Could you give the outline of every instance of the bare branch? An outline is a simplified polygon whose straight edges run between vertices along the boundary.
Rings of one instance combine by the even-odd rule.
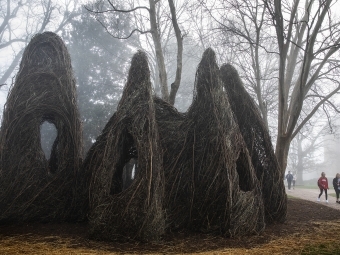
[[[26,40],[24,39],[13,39],[4,43],[0,44],[0,49],[2,49],[7,47],[12,44],[16,42],[26,42]]]
[[[95,11],[86,6],[84,6],[85,9],[90,12],[95,14],[99,14],[115,12],[127,13],[134,12],[134,11],[143,9],[148,11],[149,13],[150,11],[150,9],[148,7],[144,6],[138,6],[134,8],[126,10],[124,9],[120,9],[114,6],[114,5],[111,0],[107,0],[112,8],[112,9],[105,10],[99,11]]]
[[[106,25],[101,22],[97,17],[96,19],[103,27],[106,31],[108,33],[114,38],[119,39],[127,39],[131,37],[135,32],[137,32],[141,34],[151,33],[151,30],[143,31],[139,29],[136,29],[138,28],[132,30],[128,36],[124,37],[122,37],[116,36],[109,31]]]
[[[297,134],[307,122],[308,121],[313,117],[315,113],[319,108],[321,106],[326,102],[334,95],[340,90],[340,85],[337,85],[339,86],[326,96],[323,97],[319,102],[312,110],[304,119],[296,128],[294,132],[292,134],[292,138],[294,138]],[[321,99],[321,96],[320,97]]]

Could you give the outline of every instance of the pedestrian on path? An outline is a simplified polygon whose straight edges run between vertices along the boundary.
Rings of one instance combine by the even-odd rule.
[[[333,185],[336,195],[336,203],[340,203],[339,199],[340,191],[340,175],[338,172],[333,180]]]
[[[288,173],[286,176],[286,177],[288,184],[288,189],[290,192],[291,188],[291,184],[293,179],[293,176],[289,170]]]
[[[293,191],[295,189],[295,185],[296,181],[297,177],[296,179],[296,173],[295,175],[294,173],[292,182],[293,186]]]
[[[325,192],[325,196],[326,202],[327,204],[328,202],[327,190],[329,189],[328,184],[328,179],[324,176],[326,176],[325,172],[322,172],[321,175],[321,177],[319,178],[317,183],[319,187],[320,191],[320,193],[318,197],[317,201],[320,201],[320,198],[323,193],[323,191]]]

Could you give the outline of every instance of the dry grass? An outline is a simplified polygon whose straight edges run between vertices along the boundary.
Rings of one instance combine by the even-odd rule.
[[[288,203],[287,220],[282,223],[267,226],[265,230],[258,235],[230,238],[226,238],[216,235],[187,232],[176,232],[165,235],[160,242],[154,242],[144,243],[131,241],[127,243],[115,242],[101,242],[89,240],[86,232],[87,224],[82,223],[56,224],[36,224],[0,225],[0,254],[47,254],[175,254],[316,254],[339,254],[340,248],[336,234],[340,231],[339,208],[333,209],[321,204],[299,199],[289,198]]]
[[[325,222],[315,222],[308,228],[293,232],[290,236],[282,237],[274,237],[265,243],[246,248],[229,247],[226,245],[222,246],[220,237],[207,236],[205,239],[201,239],[197,249],[195,251],[187,248],[194,246],[197,240],[190,238],[181,239],[174,243],[167,241],[159,245],[151,244],[147,245],[143,244],[126,244],[128,245],[113,243],[104,243],[79,239],[75,238],[68,238],[57,236],[50,236],[42,237],[38,235],[32,235],[0,236],[0,253],[3,254],[102,254],[198,254],[206,255],[217,254],[283,254],[339,254],[338,236],[333,233],[340,233],[340,220],[336,220]],[[205,247],[201,249],[198,247]]]

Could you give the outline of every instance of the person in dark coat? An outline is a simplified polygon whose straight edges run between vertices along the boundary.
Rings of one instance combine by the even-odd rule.
[[[295,188],[296,180],[297,178],[295,173],[293,176],[293,182],[292,180],[293,188],[294,190]]]
[[[333,185],[336,195],[336,203],[339,203],[340,204],[339,198],[340,192],[340,175],[338,172],[333,180]]]
[[[288,189],[290,192],[291,188],[291,184],[293,180],[293,176],[289,170],[288,173],[286,176],[286,177],[288,184]]]

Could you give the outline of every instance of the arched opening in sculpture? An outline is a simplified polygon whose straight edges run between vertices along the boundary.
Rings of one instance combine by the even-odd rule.
[[[46,161],[47,160],[49,160],[51,156],[52,147],[57,137],[57,130],[54,124],[48,121],[44,121],[40,126],[40,141],[41,147],[44,153]]]
[[[239,154],[239,155],[236,162],[236,169],[238,174],[239,180],[239,186],[241,190],[246,192],[254,189],[254,182],[251,175],[251,171],[248,170],[251,168],[252,168],[251,162],[249,160],[249,156],[242,151]]]
[[[116,169],[113,174],[112,179],[110,193],[112,195],[117,194],[125,190],[131,186],[136,176],[138,169],[138,155],[137,148],[132,135],[125,130],[123,133],[120,144],[121,144],[121,154],[119,159],[115,167]]]

